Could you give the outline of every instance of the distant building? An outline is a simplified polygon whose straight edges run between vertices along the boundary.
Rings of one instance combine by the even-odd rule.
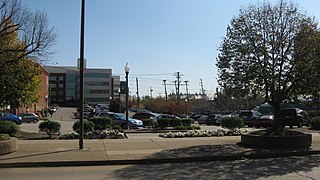
[[[80,94],[79,92],[80,88],[79,84],[80,80],[80,73],[78,67],[60,66],[47,66],[43,67],[49,72],[49,100],[50,104],[58,104],[61,106],[77,106],[80,101]],[[118,92],[117,88],[120,83],[120,77],[116,76],[112,76],[112,69],[102,69],[90,68],[88,69],[84,69],[84,102],[88,104],[109,104],[110,100],[114,97],[116,91]]]

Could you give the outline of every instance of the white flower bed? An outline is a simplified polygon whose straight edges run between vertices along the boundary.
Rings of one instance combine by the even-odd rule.
[[[125,133],[113,130],[95,130],[97,131],[89,132],[84,134],[84,138],[89,139],[122,139],[127,138],[126,134]],[[80,135],[76,132],[72,131],[65,134],[60,135],[60,139],[78,139]]]
[[[228,130],[221,128],[216,129],[218,130],[189,130],[186,132],[178,132],[172,133],[172,132],[161,134],[160,133],[159,137],[168,138],[174,138],[191,137],[205,137],[224,136],[232,136],[241,135],[241,133],[242,133],[240,129]],[[244,132],[248,132],[250,130],[244,130]]]

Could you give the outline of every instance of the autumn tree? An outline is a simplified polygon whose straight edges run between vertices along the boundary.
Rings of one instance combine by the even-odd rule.
[[[37,62],[42,58],[47,57],[51,54],[50,47],[54,41],[56,36],[53,32],[53,29],[48,29],[47,19],[44,13],[35,12],[37,13],[32,13],[22,6],[19,0],[1,0],[0,5],[0,85],[0,106],[6,106],[10,105],[11,108],[18,108],[22,104],[26,104],[28,105],[38,101],[38,91],[40,88],[40,68]]]
[[[217,59],[218,75],[218,81],[221,86],[231,88],[234,97],[247,95],[252,96],[258,94],[263,96],[267,102],[273,106],[276,124],[278,124],[281,103],[285,100],[295,99],[307,91],[303,90],[319,86],[313,80],[307,77],[313,77],[319,70],[312,68],[313,61],[320,61],[309,58],[297,58],[296,54],[298,50],[303,52],[308,53],[309,49],[304,47],[303,43],[297,46],[297,39],[305,26],[316,32],[317,25],[313,18],[307,16],[300,12],[297,5],[292,3],[288,3],[283,0],[281,0],[274,6],[269,3],[265,3],[256,5],[251,5],[246,8],[241,9],[239,15],[231,20],[230,24],[227,28],[227,32],[220,47],[220,53]],[[308,71],[303,70],[308,68]]]

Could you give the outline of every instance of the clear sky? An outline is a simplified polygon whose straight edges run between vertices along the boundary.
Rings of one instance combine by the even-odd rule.
[[[150,88],[153,89],[153,97],[164,95],[163,79],[166,79],[168,84],[172,83],[175,79],[174,73],[179,72],[183,75],[181,81],[189,81],[189,93],[200,93],[200,79],[202,79],[204,89],[208,94],[212,94],[217,86],[217,69],[215,65],[218,53],[217,49],[225,35],[227,26],[232,18],[239,14],[239,8],[263,2],[262,0],[86,0],[85,39],[85,56],[88,68],[111,68],[114,75],[119,75],[124,81],[124,67],[127,61],[130,67],[129,85],[133,96],[136,92],[136,76],[139,80],[139,88],[140,96],[150,95]],[[59,66],[76,66],[79,55],[80,19],[80,8],[81,0],[22,0],[30,9],[44,11],[48,16],[50,26],[54,27],[58,35],[56,44],[53,48],[57,51],[48,65],[52,65],[57,62]],[[320,18],[320,0],[295,0],[300,7],[308,16],[315,16],[318,22]],[[174,85],[167,85],[168,92],[174,91]],[[185,93],[185,86],[182,86],[180,92]],[[269,0],[273,3],[277,0]]]

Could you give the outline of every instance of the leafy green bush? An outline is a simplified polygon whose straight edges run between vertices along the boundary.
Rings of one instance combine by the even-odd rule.
[[[147,126],[151,127],[149,126],[153,127],[154,125],[154,123],[152,119],[146,119],[148,120],[143,120],[143,126],[145,127],[149,127]]]
[[[122,128],[118,125],[114,125],[113,124],[112,129],[116,130],[114,129],[120,130]]]
[[[39,129],[39,131],[46,132],[49,136],[49,138],[52,138],[52,134],[57,133],[61,132],[60,131],[61,125],[59,122],[51,120],[45,120],[45,121],[40,123],[38,127]]]
[[[157,124],[158,122],[158,125],[160,128],[169,127],[170,123],[169,124],[169,119],[163,118],[159,119],[158,118]]]
[[[175,126],[174,129],[179,130],[200,130],[200,128],[201,127],[192,125],[190,126]]]
[[[320,116],[318,116],[311,119],[311,129],[313,129],[320,130]]]
[[[181,121],[182,125],[185,126],[191,126],[192,122],[192,119],[190,118],[182,118]]]
[[[232,129],[239,128],[243,127],[244,125],[243,119],[239,117],[226,117],[224,118],[223,118],[221,122],[221,126],[232,130]]]
[[[7,134],[0,134],[0,141],[3,141],[11,139],[9,138],[11,137]]]
[[[11,136],[14,136],[16,134],[20,127],[15,123],[11,121],[0,121],[0,134],[7,134]]]
[[[83,123],[84,129],[84,133],[91,132],[94,130],[95,123],[94,125],[94,123],[90,121],[84,120]],[[80,122],[79,120],[77,121],[73,124],[73,131],[78,132],[76,133],[80,133]]]
[[[157,121],[158,125],[160,128],[169,127],[181,126],[183,125],[181,120],[180,119],[172,118],[162,118]]]
[[[112,125],[112,119],[109,117],[106,117],[102,118],[88,118],[88,121],[92,122],[93,124],[94,122],[94,130],[100,130],[111,129]]]

